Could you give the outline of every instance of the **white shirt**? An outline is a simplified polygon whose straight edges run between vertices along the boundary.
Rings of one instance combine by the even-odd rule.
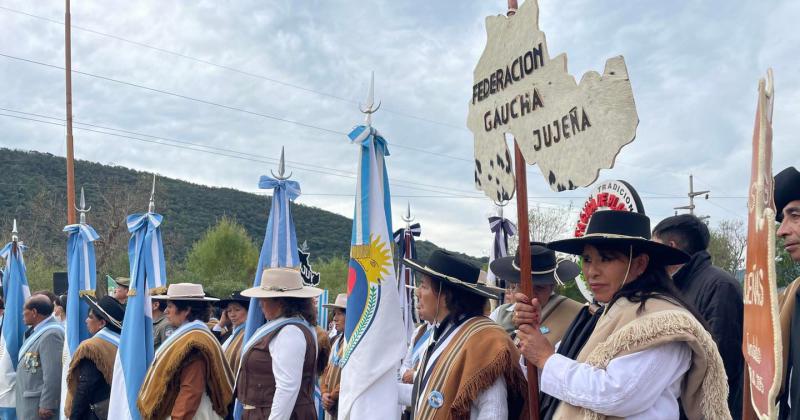
[[[270,342],[268,347],[272,358],[272,364],[276,385],[269,420],[288,420],[292,414],[301,384],[306,347],[306,340],[300,326],[289,324],[282,328]]]
[[[507,388],[504,380],[501,376],[488,388],[479,394],[475,401],[473,401],[470,411],[470,420],[498,420],[508,418],[507,395]],[[404,407],[413,405],[411,401],[413,390],[413,384],[398,383],[399,405]]]
[[[504,305],[500,305],[491,312],[489,316],[490,319],[495,322],[498,322],[498,318],[501,310],[503,310]],[[513,312],[516,304],[512,304],[504,308],[508,312]]]
[[[615,416],[630,419],[666,420],[679,418],[678,398],[680,397],[682,380],[690,367],[692,352],[685,342],[671,342],[628,355],[613,358],[605,370],[572,360],[562,355],[555,354],[549,358],[541,372],[540,383],[541,391],[572,405],[586,408],[607,416]]]

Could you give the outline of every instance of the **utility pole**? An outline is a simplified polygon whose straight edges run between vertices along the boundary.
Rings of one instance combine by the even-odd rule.
[[[66,4],[65,21],[65,55],[66,89],[66,121],[67,125],[66,152],[67,193],[67,224],[75,224],[75,207],[74,174],[73,128],[72,107],[71,59],[71,28],[70,5],[70,0],[65,0]]]
[[[675,211],[675,215],[677,215],[679,210],[689,210],[689,214],[694,215],[694,210],[696,207],[694,203],[694,198],[700,196],[706,196],[703,198],[708,199],[709,197],[710,190],[700,191],[694,191],[693,182],[693,176],[691,173],[689,176],[689,191],[688,195],[689,201],[689,205],[684,206],[674,207]],[[707,219],[711,216],[702,216],[698,218],[702,220]]]

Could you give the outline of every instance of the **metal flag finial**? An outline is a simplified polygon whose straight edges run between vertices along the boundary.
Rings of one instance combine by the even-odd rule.
[[[155,211],[155,206],[154,197],[155,189],[156,175],[154,172],[153,177],[153,179],[150,198],[149,201],[148,209],[148,213],[154,213]]]
[[[80,204],[80,208],[76,207],[76,209],[79,213],[80,215],[80,224],[86,224],[86,213],[88,213],[91,209],[91,207],[87,208],[86,207],[85,197],[84,193],[84,189],[85,188],[81,187]]]
[[[362,113],[366,114],[365,118],[365,122],[367,126],[371,126],[371,115],[376,112],[377,112],[381,105],[380,101],[376,107],[374,101],[374,70],[371,74],[370,86],[368,93],[367,102],[363,107],[360,103],[359,108]]]
[[[13,219],[12,232],[12,242],[18,242],[18,234],[17,223],[16,219]]]
[[[277,176],[271,169],[270,171],[274,178],[281,180],[287,180],[293,175],[291,171],[287,177],[285,174],[285,164],[284,147],[282,146],[280,159],[278,168],[278,172]]]
[[[406,214],[402,216],[401,215],[402,220],[406,222],[408,228],[410,224],[414,219],[411,214],[410,206],[410,202],[407,202],[407,207]]]

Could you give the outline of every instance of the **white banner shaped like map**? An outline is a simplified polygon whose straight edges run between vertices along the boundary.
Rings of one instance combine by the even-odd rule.
[[[624,145],[634,141],[638,119],[624,58],[619,56],[607,60],[603,75],[591,71],[584,74],[579,85],[567,71],[567,61],[565,53],[551,59],[548,52],[544,33],[538,29],[538,5],[536,0],[526,0],[513,17],[491,16],[486,19],[487,45],[475,69],[467,126],[474,133],[475,149],[475,180],[477,188],[484,191],[489,198],[497,202],[510,200],[514,193],[515,185],[511,154],[506,144],[505,133],[510,133],[517,141],[528,164],[538,164],[553,191],[562,191],[590,185],[597,179],[600,169],[612,167],[616,156]]]

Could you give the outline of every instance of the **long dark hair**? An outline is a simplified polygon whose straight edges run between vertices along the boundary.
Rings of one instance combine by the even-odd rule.
[[[278,297],[274,299],[282,306],[283,310],[282,316],[287,317],[292,317],[297,316],[301,317],[312,326],[317,325],[317,313],[314,307],[313,300],[312,298]]]
[[[687,310],[708,330],[707,323],[692,303],[688,302],[683,295],[676,287],[672,279],[667,272],[665,266],[654,264],[651,260],[643,273],[636,279],[623,285],[612,297],[605,310],[608,311],[618,299],[625,298],[634,303],[640,303],[637,313],[642,313],[648,299],[660,299],[681,306]],[[634,258],[645,253],[635,246],[625,245],[598,245],[598,252],[605,253],[619,254]]]
[[[441,286],[441,292],[445,298],[445,303],[452,319],[456,319],[463,315],[468,318],[483,315],[488,299],[484,297],[453,286],[434,277],[429,276],[432,290],[438,294]]]
[[[187,315],[186,321],[191,322],[197,320],[207,323],[210,318],[210,304],[205,301],[175,300],[172,301],[178,311],[189,309],[189,313]]]

